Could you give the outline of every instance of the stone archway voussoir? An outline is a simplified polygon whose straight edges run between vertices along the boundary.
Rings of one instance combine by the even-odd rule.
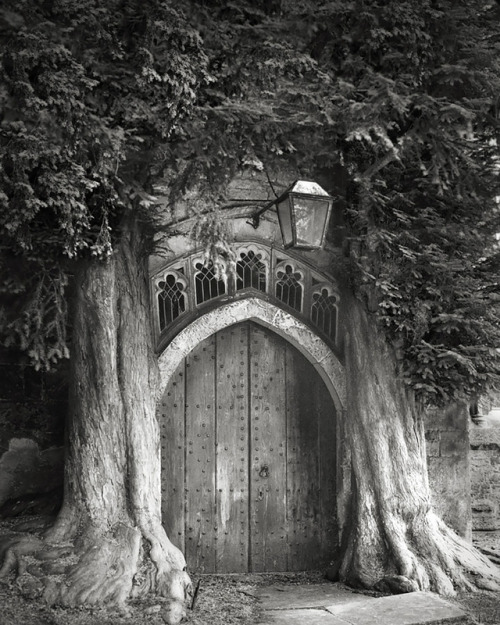
[[[344,367],[329,346],[307,326],[293,315],[273,304],[257,298],[248,298],[225,304],[200,316],[175,336],[160,355],[158,361],[160,376],[159,396],[162,395],[171,377],[182,360],[202,341],[222,329],[246,320],[252,320],[268,327],[283,337],[298,349],[314,366],[330,390],[337,409],[342,410],[346,407],[346,384]]]

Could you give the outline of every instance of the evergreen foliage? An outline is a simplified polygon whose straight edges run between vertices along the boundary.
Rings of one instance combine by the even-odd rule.
[[[37,367],[46,367],[68,354],[64,319],[64,288],[74,260],[88,256],[102,262],[111,256],[125,214],[137,210],[144,219],[151,220],[151,199],[146,190],[154,171],[163,158],[161,148],[193,105],[199,86],[209,79],[200,34],[189,25],[184,14],[169,3],[63,0],[45,3],[34,0],[23,0],[2,8],[2,75],[0,95],[3,113],[0,141],[0,230],[2,235],[1,288],[7,300],[1,318],[6,343],[26,349]]]
[[[3,315],[7,339],[20,341],[41,366],[65,354],[64,326],[55,321],[63,312],[62,287],[75,259],[91,256],[98,262],[111,255],[123,215],[132,210],[151,221],[155,211],[154,184],[161,178],[173,197],[192,182],[205,194],[209,207],[222,202],[224,187],[238,169],[290,163],[307,177],[316,178],[338,199],[344,210],[348,259],[344,270],[354,288],[364,295],[399,351],[402,377],[425,401],[438,402],[481,393],[498,381],[500,333],[496,305],[499,253],[495,236],[500,230],[498,159],[499,18],[497,5],[476,1],[425,0],[421,2],[362,0],[254,2],[238,0],[84,2],[80,0],[22,0],[3,10],[2,102],[4,112],[0,139],[2,287],[16,316]],[[35,296],[40,278],[60,286],[47,291],[45,309]],[[221,231],[212,215],[213,232]]]

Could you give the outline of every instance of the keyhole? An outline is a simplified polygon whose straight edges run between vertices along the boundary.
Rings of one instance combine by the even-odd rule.
[[[269,477],[269,469],[268,465],[263,465],[260,470],[259,475],[260,477],[265,478]]]

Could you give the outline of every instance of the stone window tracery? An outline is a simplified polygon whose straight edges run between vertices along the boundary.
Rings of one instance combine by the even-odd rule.
[[[157,294],[159,322],[160,330],[162,331],[177,318],[186,311],[186,294],[187,282],[183,276],[177,271],[171,271],[165,274],[164,279],[157,282]]]
[[[205,265],[199,252],[177,259],[169,266],[152,277],[155,310],[155,327],[159,343],[163,344],[182,327],[183,322],[178,320],[185,318],[186,322],[209,305],[214,306],[217,299],[226,301],[234,297],[246,297],[250,290],[269,300],[277,300],[285,307],[294,311],[297,316],[305,318],[311,326],[315,327],[320,335],[333,344],[337,344],[339,296],[334,282],[299,258],[283,250],[275,250],[262,243],[247,242],[235,244],[236,265],[234,274],[224,278],[217,277],[212,267]]]
[[[313,291],[311,301],[311,321],[321,332],[327,336],[334,342],[336,341],[337,327],[337,298],[332,292],[331,288],[323,284],[321,287],[316,287]]]
[[[303,273],[297,270],[293,263],[285,261],[279,264],[276,270],[276,279],[275,294],[278,299],[292,308],[300,312],[302,311],[303,287]]]
[[[205,266],[202,261],[199,261],[194,263],[195,271],[195,284],[196,304],[199,305],[210,300],[218,297],[226,293],[226,284],[224,280],[217,277],[212,267]]]
[[[241,248],[238,253],[238,259],[236,265],[236,291],[248,288],[253,288],[263,292],[267,291],[268,258],[266,254],[253,246],[249,248]]]

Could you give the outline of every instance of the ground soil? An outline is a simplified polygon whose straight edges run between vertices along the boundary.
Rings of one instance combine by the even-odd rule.
[[[325,581],[319,573],[276,576],[205,576],[193,579],[196,584],[200,582],[196,599],[193,609],[189,609],[185,625],[255,625],[262,621],[262,610],[254,593],[259,586],[270,583],[316,583]],[[164,625],[163,615],[165,603],[153,597],[148,601],[131,603],[129,615],[98,609],[67,609],[42,605],[35,599],[29,599],[22,596],[14,584],[0,584],[0,625]],[[493,625],[500,625],[500,596],[496,593],[483,591],[478,593],[465,593],[453,600],[470,616],[470,624]]]
[[[255,593],[259,587],[271,584],[313,584],[326,582],[321,571],[287,574],[216,575],[192,576],[196,592],[185,621],[186,625],[255,625],[262,621],[263,613]],[[15,580],[11,578],[0,584],[0,625],[164,625],[165,601],[156,597],[130,604],[128,613],[98,609],[69,609],[56,606],[49,607],[40,603],[36,596],[28,597],[21,595]],[[484,592],[464,593],[453,599],[470,617],[470,624],[500,625],[500,593]],[[0,522],[0,533],[12,530],[14,522]],[[490,548],[497,543],[489,539]],[[366,594],[382,596],[379,592]]]
[[[130,604],[129,615],[108,610],[94,609],[70,609],[58,607],[50,607],[42,605],[35,599],[30,600],[22,596],[14,584],[10,586],[2,584],[0,588],[0,625],[164,625],[163,613],[167,604],[152,596],[150,600]],[[261,612],[258,605],[258,600],[252,595],[255,585],[228,578],[206,577],[200,585],[194,609],[190,609],[185,623],[189,625],[248,625],[257,623]]]

